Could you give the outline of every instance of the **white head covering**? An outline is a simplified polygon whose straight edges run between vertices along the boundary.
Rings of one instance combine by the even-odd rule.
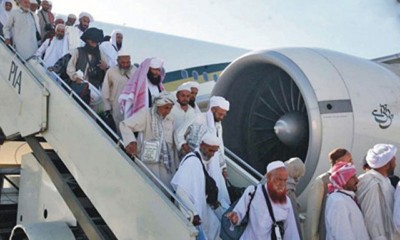
[[[68,15],[68,18],[76,19],[76,15],[71,13],[71,14]]]
[[[206,144],[212,146],[220,146],[221,142],[219,138],[214,134],[208,133],[207,133],[203,136],[201,141]]]
[[[190,81],[183,84],[186,84],[190,86],[190,88],[195,88],[199,89],[200,85],[198,82],[192,81]]]
[[[13,1],[11,0],[5,0],[5,3],[9,2],[7,3],[13,3]]]
[[[64,21],[64,19],[62,15],[57,14],[57,16],[56,14],[54,20],[56,20],[60,19]]]
[[[229,112],[230,104],[225,98],[218,96],[214,96],[210,98],[210,108],[215,107],[219,107]]]
[[[179,87],[178,85],[177,92],[182,91],[187,91],[191,92],[191,88],[188,84],[185,83],[181,84]]]
[[[267,170],[267,174],[268,173],[276,169],[281,168],[286,168],[285,164],[282,161],[278,160],[276,161],[274,161],[268,164],[266,170]]]
[[[81,12],[79,15],[79,19],[81,19],[83,17],[88,17],[90,21],[91,22],[95,21],[94,20],[91,14],[90,14],[86,12]]]
[[[35,0],[30,0],[30,3],[33,4],[37,4],[38,6],[38,2]]]
[[[158,96],[154,98],[154,106],[159,107],[159,106],[163,106],[167,104],[174,104],[174,99],[173,95],[168,92],[161,92]]]
[[[396,147],[390,144],[376,144],[373,148],[369,149],[367,153],[366,160],[369,166],[374,169],[382,167],[385,165],[396,155],[397,149]]]
[[[150,67],[155,69],[159,69],[163,67],[164,61],[162,59],[156,58],[152,58],[150,62],[150,66],[149,64]]]
[[[294,179],[297,179],[301,177],[305,174],[305,165],[301,159],[297,157],[293,157],[286,161],[284,163],[287,169],[288,173],[288,175]]]
[[[121,50],[122,51],[118,51],[118,56],[130,56],[130,54],[125,51]]]

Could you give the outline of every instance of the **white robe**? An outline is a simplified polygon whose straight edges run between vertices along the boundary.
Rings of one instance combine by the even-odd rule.
[[[272,222],[264,195],[262,191],[262,185],[258,185],[256,192],[250,206],[249,218],[249,222],[243,234],[240,239],[243,240],[271,240],[271,234]],[[283,239],[286,240],[298,240],[300,239],[290,199],[286,197],[286,204],[276,204],[271,201],[272,207],[276,221],[284,221],[284,227],[285,231]],[[237,213],[239,218],[238,224],[240,224],[246,213],[250,198],[249,193],[251,193],[255,190],[253,186],[249,186],[245,191],[241,198],[238,202],[233,211]]]
[[[39,48],[36,52],[35,55],[41,57],[44,53],[44,57],[43,60],[48,68],[54,65],[57,61],[58,60],[66,54],[68,53],[67,44],[65,44],[66,39],[65,38],[61,39],[57,39],[57,37],[53,37],[53,38],[50,42],[50,38],[46,39]]]
[[[359,177],[358,189],[356,194],[362,211],[363,212],[366,226],[371,239],[376,240],[386,239],[391,240],[400,239],[400,236],[396,233],[392,222],[393,216],[394,194],[394,189],[390,182],[389,178],[385,177],[378,172],[372,169]]]
[[[328,196],[325,211],[326,236],[326,240],[346,239],[347,240],[366,240],[370,239],[364,222],[364,218],[361,211],[359,207],[354,200],[355,193],[350,191],[340,190],[340,192],[333,192]]]
[[[0,0],[0,23],[4,26],[6,23],[8,19],[9,13],[11,12],[7,12],[5,8],[5,5],[6,1],[4,0]]]
[[[206,202],[205,187],[205,178],[202,166],[202,164],[198,158],[194,156],[188,158],[182,162],[179,167],[171,182],[172,187],[176,191],[178,188],[182,190],[177,192],[184,191],[196,209],[190,209],[194,212],[198,214],[201,220],[201,225],[203,229],[208,240],[212,240],[219,239],[220,225],[220,221],[217,216],[212,209]],[[211,159],[208,168],[212,168],[212,163],[213,159]],[[187,197],[182,197],[178,195],[182,200]],[[210,174],[210,170],[207,170],[209,174]]]
[[[397,185],[394,197],[394,201],[393,219],[393,223],[398,233],[399,231],[400,233],[400,181]]]
[[[26,12],[19,8],[18,9],[12,10],[7,21],[7,22],[3,28],[4,36],[5,39],[11,39],[12,36],[13,45],[20,55],[25,59],[30,57],[35,54],[35,53],[38,48],[38,43],[36,39],[36,31],[38,30],[40,34],[40,30],[37,17],[37,16],[30,11]]]
[[[181,105],[177,102],[173,107],[170,113],[170,115],[174,120],[174,128],[177,129],[181,127],[179,126],[183,126],[184,123],[188,121],[192,121],[196,116],[195,110],[189,105],[188,104],[188,108],[185,112],[182,108]]]

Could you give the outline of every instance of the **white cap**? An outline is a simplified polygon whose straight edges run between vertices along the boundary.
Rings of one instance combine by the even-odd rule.
[[[86,12],[81,12],[79,15],[79,19],[81,19],[83,17],[88,17],[90,21],[91,22],[95,21],[94,20],[91,14],[90,14]]]
[[[118,56],[130,56],[130,54],[125,51],[121,50],[119,51],[118,52]]]
[[[68,18],[71,18],[76,19],[76,15],[71,13],[71,14],[68,15]]]
[[[192,88],[195,88],[199,89],[200,85],[198,82],[194,81],[190,81],[185,83],[183,83],[189,85],[191,89]]]
[[[150,67],[155,69],[159,69],[163,67],[164,61],[162,59],[156,58],[152,58],[150,62]]]
[[[212,146],[220,146],[221,142],[219,138],[214,134],[208,133],[204,134],[201,141],[206,144]]]
[[[191,88],[188,84],[184,83],[185,84],[181,84],[179,87],[178,85],[177,92],[182,91],[187,91],[191,92]]]
[[[59,19],[64,20],[62,15],[57,14],[57,16],[56,14],[54,19],[56,20]]]
[[[215,107],[219,107],[229,112],[230,104],[225,98],[218,96],[214,96],[210,98],[210,108]]]
[[[33,4],[37,4],[39,3],[35,0],[30,0],[30,3]]]
[[[270,162],[267,166],[266,171],[267,169],[267,173],[268,173],[276,169],[281,168],[286,168],[285,164],[282,161],[278,160],[276,161]]]
[[[390,144],[376,144],[373,148],[369,149],[367,153],[366,160],[369,166],[374,169],[382,167],[385,165],[396,155],[397,149],[396,147]]]

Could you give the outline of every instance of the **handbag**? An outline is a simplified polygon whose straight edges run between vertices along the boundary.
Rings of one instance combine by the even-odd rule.
[[[239,225],[234,226],[226,216],[227,213],[232,212],[239,200],[238,200],[232,204],[231,205],[222,216],[221,220],[221,224],[220,237],[223,240],[238,240],[243,234],[248,224],[249,220],[249,218],[250,206],[255,194],[257,189],[257,185],[254,186],[254,191],[249,193],[250,198],[245,215]]]
[[[154,139],[151,140],[143,141],[142,146],[140,157],[140,158],[143,162],[152,164],[159,163],[160,159],[160,149],[161,147],[160,140]]]
[[[72,81],[70,85],[71,89],[87,104],[90,104],[90,94],[89,83],[85,82],[79,83]]]
[[[268,210],[270,214],[270,216],[273,222],[271,232],[271,240],[282,240],[284,236],[284,222],[282,221],[276,221],[274,215],[270,201],[264,185],[263,184],[262,189],[263,193],[266,200],[267,206],[268,206]]]

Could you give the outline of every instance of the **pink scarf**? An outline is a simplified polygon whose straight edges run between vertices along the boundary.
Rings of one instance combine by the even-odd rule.
[[[148,101],[147,73],[149,72],[151,58],[146,58],[140,65],[133,75],[127,82],[118,100],[120,104],[121,108],[121,112],[124,113],[124,120],[131,116],[136,112],[146,106],[146,101]],[[165,71],[162,67],[161,72],[161,80],[160,87],[162,91],[164,91],[164,87],[162,83],[165,77]]]

